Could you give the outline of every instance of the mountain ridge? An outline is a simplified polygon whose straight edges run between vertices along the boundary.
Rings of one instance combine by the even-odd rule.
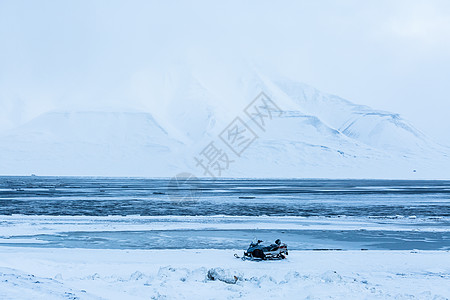
[[[27,174],[170,177],[182,172],[190,172],[199,177],[208,176],[195,160],[212,141],[232,157],[233,163],[219,176],[226,177],[257,177],[372,178],[448,178],[443,166],[450,166],[449,149],[432,141],[397,114],[359,105],[334,95],[323,93],[305,84],[285,79],[270,80],[268,76],[250,72],[243,77],[226,84],[232,90],[210,90],[215,85],[207,86],[208,80],[198,75],[183,75],[162,85],[162,94],[168,95],[155,112],[135,109],[130,110],[98,109],[57,110],[45,113],[25,124],[0,135],[0,174],[23,175]],[[219,135],[233,119],[233,115],[242,119],[257,137],[241,156],[235,156]],[[267,118],[267,128],[260,130],[244,111],[253,99],[244,104],[243,98],[263,92],[284,113]],[[236,103],[244,108],[237,110]],[[164,88],[173,89],[165,93]],[[239,95],[238,99],[229,97]]]

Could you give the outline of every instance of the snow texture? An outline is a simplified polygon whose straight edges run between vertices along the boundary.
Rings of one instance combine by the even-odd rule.
[[[153,104],[141,109],[82,107],[47,112],[26,124],[0,135],[0,173],[7,175],[80,175],[170,177],[182,172],[190,172],[199,177],[208,176],[196,163],[194,159],[210,142],[215,142],[220,149],[227,152],[233,162],[219,175],[223,177],[372,178],[413,178],[442,179],[447,178],[450,165],[449,149],[433,142],[397,114],[372,109],[366,106],[357,105],[336,96],[323,93],[309,86],[282,77],[268,76],[259,71],[249,70],[215,77],[208,73],[184,71],[161,76],[159,86],[152,92]],[[259,137],[238,157],[219,139],[219,135],[236,116],[242,118]],[[283,114],[274,113],[265,120],[265,128],[261,129],[245,114],[244,109],[263,91],[281,110]]]
[[[7,299],[223,299],[369,299],[448,299],[450,295],[449,281],[450,277],[450,253],[446,251],[347,251],[337,252],[315,251],[292,251],[286,261],[260,262],[243,261],[233,257],[233,250],[135,250],[131,251],[119,250],[50,249],[21,248],[20,250],[1,247],[0,252],[0,299]]]

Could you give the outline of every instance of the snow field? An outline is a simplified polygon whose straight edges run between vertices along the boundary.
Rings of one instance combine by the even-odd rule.
[[[450,295],[450,251],[291,251],[287,261],[260,262],[242,261],[233,257],[234,252],[241,254],[242,250],[102,250],[18,248],[0,247],[0,299],[212,299],[268,299],[273,298],[294,299],[448,299]]]

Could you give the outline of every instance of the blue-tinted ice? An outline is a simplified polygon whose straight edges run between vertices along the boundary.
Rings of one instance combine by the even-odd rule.
[[[340,230],[336,228],[328,230],[176,230],[74,232],[33,236],[44,243],[28,245],[46,247],[118,248],[137,249],[174,248],[244,248],[254,236],[269,241],[280,237],[294,249],[450,249],[449,223],[450,211],[450,181],[353,180],[239,180],[233,179],[213,181],[209,180],[200,180],[184,185],[174,187],[165,179],[41,177],[0,177],[0,215],[20,214],[25,215],[81,216],[135,215],[148,216],[213,216],[218,215],[241,216],[298,216],[310,218],[318,216],[331,218],[352,217],[371,219],[391,220],[384,225],[387,230]],[[397,217],[420,221],[412,222],[410,230],[396,231],[388,228]],[[423,226],[436,228],[435,231],[420,231]],[[17,246],[28,246],[24,243],[13,243]],[[2,240],[1,245],[13,245]],[[24,237],[15,235],[11,239]]]

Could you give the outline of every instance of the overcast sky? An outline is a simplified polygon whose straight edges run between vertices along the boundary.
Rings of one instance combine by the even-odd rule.
[[[356,103],[368,105],[375,108],[399,113],[418,128],[441,143],[450,145],[450,1],[197,1],[36,1],[0,1],[0,131],[24,122],[43,112],[73,103],[102,102],[133,102],[133,95],[127,87],[134,76],[148,69],[162,69],[173,62],[208,63],[245,60],[268,67],[326,92],[333,93]]]

